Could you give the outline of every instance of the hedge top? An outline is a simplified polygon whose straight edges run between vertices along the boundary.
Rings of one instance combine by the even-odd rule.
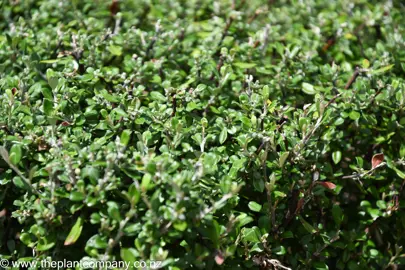
[[[405,264],[404,246],[405,122],[405,37],[404,5],[399,1],[317,1],[200,0],[188,1],[100,1],[25,0],[0,2],[0,257],[11,260],[61,260],[160,261],[163,269],[393,269]]]

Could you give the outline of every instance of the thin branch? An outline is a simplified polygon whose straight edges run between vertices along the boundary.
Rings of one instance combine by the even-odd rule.
[[[115,19],[115,24],[113,32],[112,36],[113,34],[113,36],[118,34],[121,28],[120,26],[121,24],[122,18],[121,16],[117,16],[116,21]]]
[[[219,42],[217,47],[218,47],[216,52],[214,53],[217,54],[220,52],[221,48],[221,46],[224,40],[227,35],[227,33],[232,24],[234,20],[232,17],[229,17],[229,18],[222,33],[221,38]]]
[[[362,70],[360,70],[357,66],[354,72],[346,84],[344,89],[347,90],[349,89],[356,80],[360,73],[364,71]],[[326,104],[324,108],[326,109],[328,107],[334,102],[335,102],[336,99],[342,95],[342,93],[338,93]]]
[[[123,220],[120,223],[117,234],[116,235],[114,239],[110,238],[109,242],[104,254],[103,259],[105,261],[107,260],[109,255],[115,246],[117,245],[124,234],[123,231],[126,225],[130,220],[132,218],[133,214],[128,216]]]
[[[331,37],[327,40],[327,41],[322,48],[322,51],[325,52],[334,45],[335,45],[340,36],[335,35]],[[360,25],[354,30],[353,35],[357,36],[358,34],[366,25],[367,24],[363,23]]]
[[[210,207],[206,208],[201,212],[197,218],[197,220],[201,220],[208,214],[216,210],[223,204],[228,200],[233,197],[234,193],[230,192],[230,193],[225,194],[220,200],[216,202]]]
[[[271,265],[273,268],[274,269],[279,269],[292,270],[291,268],[284,266],[281,262],[276,259],[270,259],[266,257],[266,255],[258,255],[253,257],[253,262],[258,265],[263,267],[263,269],[270,269]]]
[[[145,56],[143,59],[143,63],[144,62],[148,59],[150,59],[152,58],[150,54],[153,49],[156,42],[158,38],[161,28],[160,24],[160,20],[159,19],[155,25],[155,33],[147,48],[146,47]]]
[[[321,247],[314,253],[313,252],[313,256],[317,257],[318,256],[319,256],[322,251],[334,242],[338,240],[340,237],[339,235],[340,231],[338,231],[335,236],[331,239],[329,243],[326,243]]]
[[[224,59],[222,58],[225,58],[221,55],[217,65],[216,68],[216,69],[218,72],[219,73],[221,68],[223,65]],[[215,78],[215,73],[213,72],[210,78],[210,82],[211,81]],[[220,81],[218,78],[217,85],[218,87],[219,85],[219,81]]]
[[[263,11],[262,9],[257,9],[253,15],[253,16],[250,17],[248,21],[248,24],[251,24],[258,16],[259,15],[264,12]]]
[[[309,133],[307,133],[305,137],[296,145],[295,146],[291,154],[290,155],[290,161],[292,161],[301,151],[307,144],[310,139],[314,134],[321,124],[323,119],[323,115],[321,115],[318,119],[315,125]]]
[[[348,90],[355,81],[357,78],[360,72],[360,70],[357,66],[352,76],[347,83],[344,89],[347,90]]]
[[[0,154],[3,159],[14,172],[18,174],[23,181],[24,181],[26,185],[30,187],[31,190],[34,194],[39,195],[41,194],[38,190],[34,188],[29,179],[25,177],[23,173],[14,165],[10,162],[8,151],[2,146],[0,146]]]
[[[344,176],[343,175],[342,179],[360,179],[371,174],[376,170],[379,168],[383,167],[387,164],[384,162],[381,163],[373,168],[361,174],[357,174],[357,173],[352,175]]]

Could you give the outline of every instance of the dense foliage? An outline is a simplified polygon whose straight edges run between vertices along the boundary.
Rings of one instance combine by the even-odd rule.
[[[405,22],[403,1],[296,0],[264,1],[255,0],[113,1],[1,0],[0,8],[0,257],[12,260],[40,260],[45,258],[79,260],[162,261],[164,269],[394,269],[405,264],[405,213],[404,209],[405,151]]]

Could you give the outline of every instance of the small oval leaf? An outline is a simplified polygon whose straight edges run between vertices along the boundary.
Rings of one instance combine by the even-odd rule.
[[[330,182],[316,182],[319,184],[328,189],[335,189],[336,187],[336,185],[334,183]]]
[[[284,152],[286,153],[281,154],[279,160],[279,165],[282,169],[284,165],[286,160],[287,160],[288,156],[289,156],[289,152]]]
[[[341,161],[342,155],[341,151],[335,151],[334,153],[333,151],[332,158],[335,164],[337,164]]]
[[[21,145],[17,144],[15,144],[11,147],[10,151],[10,155],[9,158],[10,162],[14,165],[16,165],[20,162],[22,155],[22,150]]]
[[[74,244],[77,241],[81,234],[83,227],[83,219],[80,217],[79,217],[74,225],[71,230],[64,243],[65,246]]]
[[[249,209],[255,212],[260,212],[260,211],[262,207],[261,205],[253,201],[250,201],[248,205]]]
[[[223,144],[227,138],[227,128],[224,127],[221,132],[219,136],[219,140],[220,144]]]
[[[372,158],[372,169],[373,169],[383,162],[384,160],[384,154],[382,153],[378,153],[380,154],[375,154]]]
[[[129,141],[130,141],[132,131],[128,129],[124,130],[121,134],[120,139],[121,144],[124,144],[122,145],[127,146]]]
[[[314,86],[308,83],[304,83],[306,82],[302,83],[302,88],[303,92],[309,95],[313,95],[317,93],[316,92]]]

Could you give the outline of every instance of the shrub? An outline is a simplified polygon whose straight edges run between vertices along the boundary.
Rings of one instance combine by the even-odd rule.
[[[404,241],[405,235],[404,195],[405,175],[404,113],[405,29],[402,1],[257,1],[173,1],[85,1],[0,1],[0,155],[0,257],[11,260],[90,260],[161,261],[164,269],[390,269],[405,265]]]

